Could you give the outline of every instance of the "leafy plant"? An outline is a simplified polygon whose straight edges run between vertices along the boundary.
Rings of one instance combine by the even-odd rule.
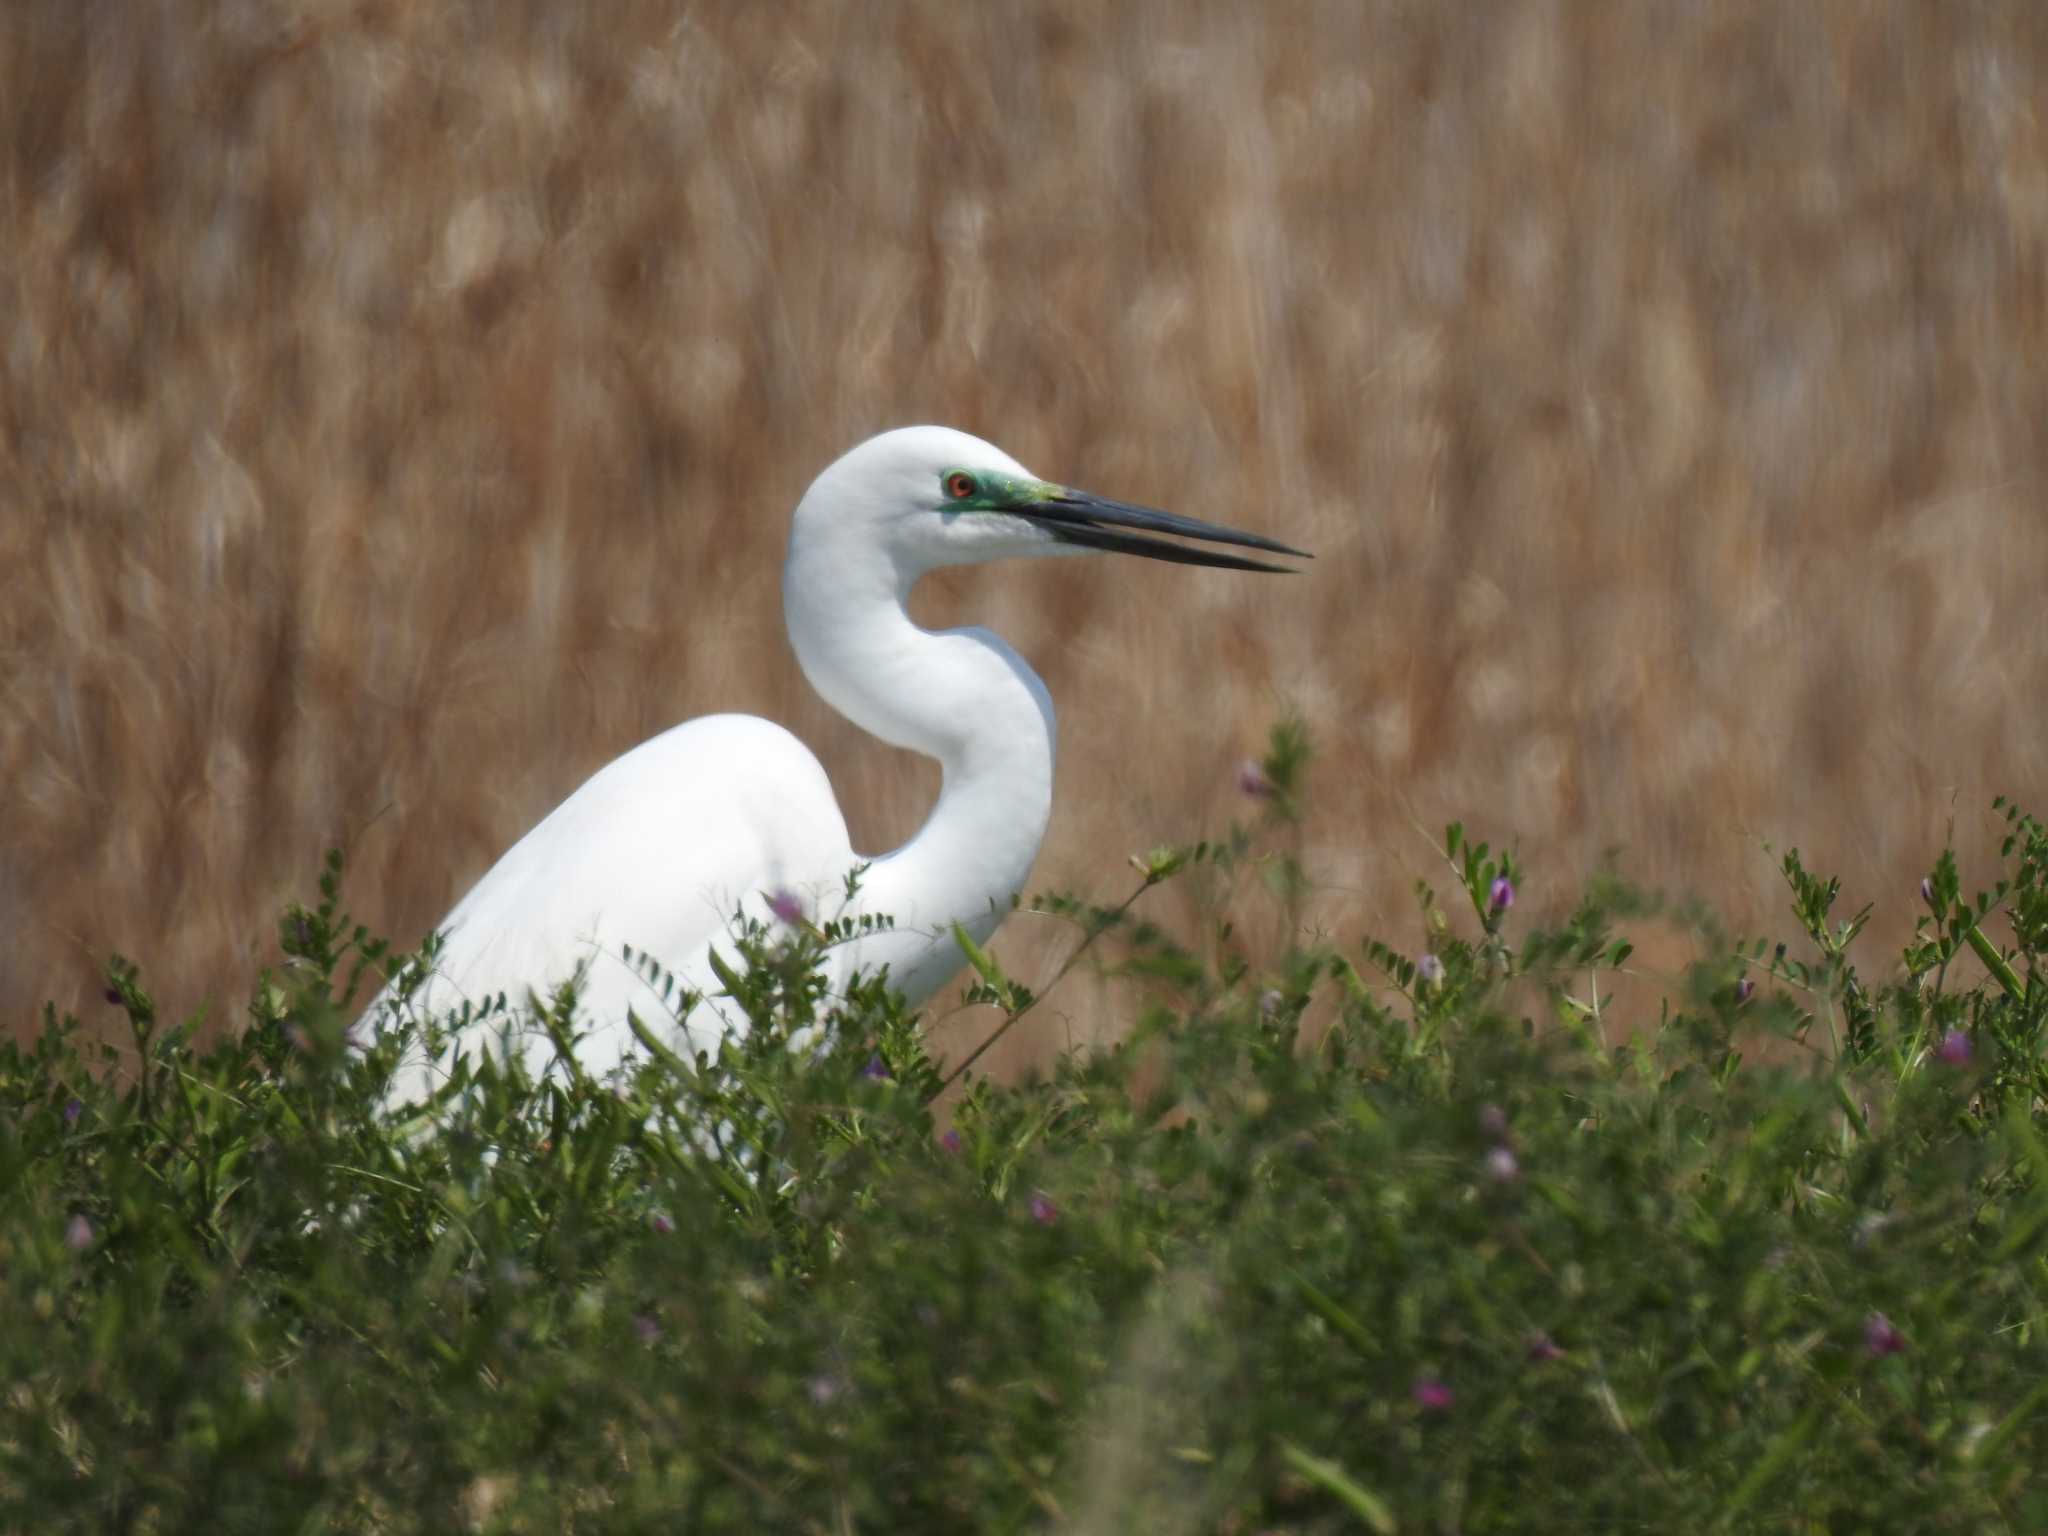
[[[424,1117],[383,1105],[401,1049],[452,1050],[450,1020],[354,1049],[347,1025],[388,971],[402,994],[433,956],[397,957],[342,910],[339,861],[281,925],[281,956],[236,1029],[164,1026],[135,967],[108,967],[129,1040],[94,1044],[67,1018],[0,1053],[0,1527],[41,1531],[530,1530],[2031,1530],[2047,1526],[2048,1142],[2041,1131],[2048,834],[2014,808],[2000,878],[1968,900],[1949,854],[1929,873],[1919,930],[1886,980],[1858,973],[1865,910],[1839,919],[1840,886],[1784,856],[1795,930],[1785,942],[1714,940],[1653,1015],[1619,1010],[1611,984],[1632,962],[1628,925],[1656,904],[1604,876],[1554,925],[1526,922],[1519,862],[1452,825],[1442,844],[1454,900],[1417,889],[1422,947],[1314,937],[1297,829],[1307,738],[1287,726],[1258,768],[1255,820],[1210,840],[1142,855],[1124,899],[1036,898],[1130,999],[1129,1038],[1017,1086],[937,1063],[883,976],[828,994],[821,960],[858,925],[741,924],[723,987],[749,1029],[689,1062],[644,1027],[640,1061],[600,1082],[563,1055],[536,1077],[517,1053],[453,1059],[449,1087]],[[1040,999],[966,943],[987,1039],[1033,1025]],[[1206,896],[1199,932],[1173,936],[1144,916],[1148,892],[1179,879]],[[537,1024],[572,1045],[574,988],[543,1000]]]

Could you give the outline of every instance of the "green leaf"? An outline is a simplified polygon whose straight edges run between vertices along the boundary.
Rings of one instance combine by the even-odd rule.
[[[1298,1270],[1293,1276],[1295,1285],[1305,1301],[1328,1322],[1355,1345],[1367,1358],[1376,1357],[1382,1352],[1379,1345],[1361,1323]]]
[[[1280,1440],[1282,1459],[1306,1480],[1338,1499],[1379,1536],[1393,1536],[1397,1529],[1395,1519],[1385,1502],[1346,1473],[1338,1463],[1312,1454],[1289,1441]]]
[[[996,960],[967,931],[961,924],[955,923],[952,928],[953,938],[970,966],[987,985],[999,993],[1006,992],[1008,982]]]

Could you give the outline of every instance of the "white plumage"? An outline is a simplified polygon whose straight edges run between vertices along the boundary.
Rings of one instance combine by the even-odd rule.
[[[917,427],[888,432],[855,448],[820,474],[797,506],[783,578],[786,626],[803,673],[829,704],[883,741],[938,759],[944,771],[939,801],[911,843],[872,862],[853,911],[889,915],[897,926],[834,952],[835,979],[882,964],[912,1004],[925,1000],[961,967],[952,924],[986,941],[1025,880],[1050,816],[1055,737],[1053,705],[1039,677],[998,637],[984,630],[923,631],[904,607],[916,579],[938,566],[1101,549],[1243,570],[1276,568],[1211,549],[1149,537],[1156,532],[1297,555],[1274,541],[1045,483],[992,445],[947,428]],[[860,861],[819,761],[784,728],[752,716],[714,715],[678,725],[606,765],[508,851],[448,914],[438,968],[411,1004],[434,1018],[503,992],[516,1007],[582,969],[577,1059],[600,1076],[632,1053],[628,1009],[687,1056],[737,1021],[724,1018],[707,954],[728,941],[736,907],[772,923],[771,899],[794,897],[813,918],[841,916],[846,876]],[[676,1019],[626,951],[652,956],[705,1000],[687,1019]],[[418,1099],[435,1086],[436,1072],[416,1059],[402,1066],[392,1098]],[[520,1036],[532,1068],[543,1068],[554,1046],[535,1029]],[[466,1049],[496,1042],[504,1020],[472,1025]],[[357,1026],[373,1028],[393,1005],[385,994]]]

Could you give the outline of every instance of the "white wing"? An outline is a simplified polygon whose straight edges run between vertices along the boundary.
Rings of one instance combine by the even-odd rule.
[[[469,1001],[481,1005],[502,992],[518,1014],[530,990],[543,998],[582,967],[578,1061],[595,1076],[610,1070],[633,1050],[627,1010],[684,1054],[714,1046],[725,1025],[711,996],[721,990],[705,959],[715,942],[725,949],[735,908],[772,922],[763,894],[788,890],[814,915],[836,916],[845,876],[857,861],[825,773],[813,755],[785,729],[755,716],[721,715],[695,719],[657,736],[602,768],[504,855],[439,925],[446,936],[436,971],[410,1004],[423,1017],[442,1017]],[[688,1020],[678,1020],[656,986],[624,959],[626,949],[652,957],[707,1000]],[[422,1059],[403,1064],[390,1092],[394,1102],[423,1097],[438,1078]],[[461,1043],[472,1052],[503,1039],[507,1021],[502,1016],[473,1026]],[[553,1053],[545,1034],[529,1028],[518,1039],[536,1071]],[[359,1031],[388,1012],[388,995],[372,1005]]]

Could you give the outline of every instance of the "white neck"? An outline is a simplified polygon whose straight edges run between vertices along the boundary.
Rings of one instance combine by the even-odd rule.
[[[1041,680],[1002,639],[983,629],[925,632],[910,619],[904,604],[918,573],[898,571],[881,551],[820,550],[793,543],[784,572],[784,609],[792,645],[808,681],[831,706],[883,741],[937,759],[944,773],[939,799],[917,835],[900,849],[876,860],[865,879],[857,909],[894,918],[897,932],[862,944],[856,958],[864,968],[888,962],[893,983],[915,1004],[944,983],[962,962],[949,930],[957,921],[980,941],[991,935],[1027,876],[1050,817],[1056,730],[1051,700]]]

